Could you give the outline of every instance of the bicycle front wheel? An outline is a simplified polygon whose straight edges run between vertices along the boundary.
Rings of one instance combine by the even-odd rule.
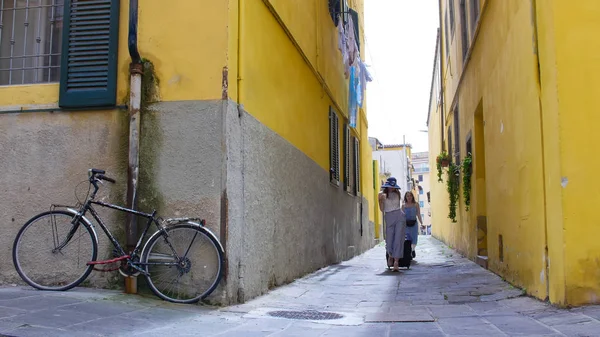
[[[202,227],[195,224],[187,223],[173,226],[165,229],[165,233],[158,232],[150,238],[143,252],[141,263],[148,274],[146,278],[150,289],[159,297],[170,302],[181,303],[194,303],[206,297],[216,289],[224,271],[224,254],[215,238]]]
[[[62,210],[40,213],[28,221],[21,229],[16,236],[13,247],[13,262],[17,272],[24,281],[33,287],[42,290],[64,291],[73,288],[83,281],[91,273],[93,266],[86,263],[97,259],[97,245],[96,238],[91,228],[81,220],[75,224],[73,214]]]

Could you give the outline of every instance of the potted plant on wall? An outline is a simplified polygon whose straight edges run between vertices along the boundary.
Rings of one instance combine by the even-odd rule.
[[[448,167],[450,163],[450,158],[447,152],[443,151],[437,156],[436,160],[437,174],[438,178],[438,182],[442,182],[443,181],[441,177],[442,173],[442,167]]]
[[[459,190],[460,184],[459,180],[460,174],[460,166],[457,165],[450,161],[449,166],[447,173],[447,190],[449,194],[449,212],[448,216],[455,224],[456,220],[456,212],[457,204],[459,197]]]
[[[466,210],[468,211],[470,206],[471,188],[472,166],[472,157],[471,153],[468,153],[461,163],[463,175],[463,196]]]

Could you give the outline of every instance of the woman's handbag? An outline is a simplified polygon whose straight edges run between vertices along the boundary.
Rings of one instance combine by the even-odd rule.
[[[412,227],[416,225],[417,221],[418,220],[406,220],[406,226],[408,227]]]

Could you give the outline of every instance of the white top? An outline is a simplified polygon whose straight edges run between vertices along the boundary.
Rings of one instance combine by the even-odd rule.
[[[399,193],[389,193],[389,196],[386,198],[384,198],[384,212],[386,213],[401,209],[401,199]]]

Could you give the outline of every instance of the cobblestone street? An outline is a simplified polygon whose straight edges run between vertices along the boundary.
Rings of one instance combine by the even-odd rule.
[[[130,296],[113,291],[86,289],[82,288],[63,293],[38,292],[26,287],[10,287],[0,289],[0,333],[9,336],[62,336],[66,335],[89,336],[107,335],[182,336],[397,336],[594,336],[600,329],[600,307],[588,307],[569,310],[560,310],[539,301],[523,296],[521,291],[504,282],[497,276],[479,267],[431,237],[420,237],[416,263],[410,269],[395,273],[386,270],[383,245],[378,246],[364,254],[349,261],[323,269],[244,304],[222,308],[172,304],[147,296]]]

